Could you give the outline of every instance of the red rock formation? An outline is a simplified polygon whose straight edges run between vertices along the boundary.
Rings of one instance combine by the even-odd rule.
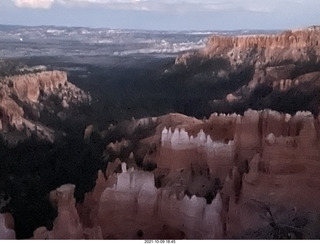
[[[9,240],[16,239],[13,223],[13,219],[11,215],[7,213],[8,214],[0,214],[0,239],[3,240]]]
[[[219,36],[214,36],[210,38],[205,48],[201,50],[184,54],[176,59],[176,64],[190,65],[194,62],[202,62],[209,59],[223,59],[229,64],[228,67],[222,68],[215,73],[222,73],[229,74],[233,72],[239,72],[246,68],[254,68],[254,73],[252,79],[245,87],[251,90],[261,83],[271,87],[275,90],[286,91],[300,84],[308,82],[312,82],[312,86],[319,87],[320,80],[318,74],[318,67],[320,60],[320,26],[298,30],[286,31],[280,34],[266,35]],[[226,96],[226,101],[233,102],[242,97],[240,90]]]
[[[204,198],[193,196],[190,198],[182,193],[179,196],[175,194],[170,194],[167,189],[157,189],[154,185],[154,177],[153,173],[134,170],[132,168],[127,171],[126,164],[122,163],[122,173],[109,177],[107,181],[100,170],[95,189],[92,192],[87,194],[83,203],[77,206],[78,213],[74,206],[75,202],[73,196],[74,185],[63,185],[50,195],[53,201],[55,198],[58,203],[58,215],[53,224],[54,224],[52,231],[48,231],[45,227],[38,228],[34,233],[34,239],[77,239],[81,238],[92,239],[155,239],[166,239],[170,238],[175,239],[180,239],[184,238],[193,239],[201,239],[222,238],[222,228],[221,217],[222,205],[221,198],[219,194],[215,197],[211,204],[207,204]],[[78,212],[81,215],[79,220]]]
[[[309,61],[308,51],[313,50],[315,55],[319,56],[320,52],[320,27],[310,27],[310,28],[299,30],[287,31],[280,34],[272,35],[254,35],[232,36],[214,36],[210,38],[205,48],[199,51],[199,53],[188,53],[181,56],[176,59],[176,64],[182,63],[187,64],[189,59],[196,55],[209,58],[216,57],[223,57],[229,59],[231,64],[236,65],[242,64],[246,58],[251,58],[254,60],[250,61],[254,63],[258,60],[260,61],[256,65],[268,64],[269,63],[274,63],[278,60]],[[257,55],[255,56],[251,55],[252,50]]]
[[[45,227],[40,227],[34,231],[34,239],[83,239],[83,232],[79,217],[77,211],[75,207],[75,203],[74,192],[75,186],[70,184],[60,186],[52,195],[56,199],[58,207],[58,215],[53,224],[54,226],[52,231],[47,231]]]
[[[14,101],[10,98],[8,97],[4,94],[1,99],[0,102],[1,126],[2,124],[1,129],[6,129],[8,125],[9,125],[16,128],[20,131],[23,127],[23,119],[24,112],[22,108]]]
[[[213,174],[223,178],[224,174],[212,169],[225,165],[227,172],[232,169],[232,173],[224,180],[223,196],[226,213],[225,219],[226,227],[226,236],[239,238],[248,232],[270,227],[271,223],[275,222],[274,227],[286,230],[284,235],[296,235],[305,231],[302,227],[295,227],[290,214],[294,208],[296,218],[302,215],[310,221],[307,228],[318,225],[317,218],[304,213],[313,213],[318,214],[320,207],[317,195],[320,185],[318,179],[320,172],[319,130],[318,121],[308,112],[299,112],[294,116],[283,114],[271,110],[259,111],[249,110],[241,117],[231,120],[235,128],[233,137],[235,144],[234,151],[235,157],[228,158],[227,153],[221,153],[226,160],[206,160],[202,157],[197,145],[191,137],[182,129],[171,130],[163,129],[161,143],[159,151],[159,157],[154,159],[160,168],[168,168],[172,171],[189,170],[192,164],[197,164],[201,167],[209,166]],[[220,115],[215,117],[216,120],[224,121],[231,116]],[[192,124],[186,124],[187,129],[192,131]],[[208,151],[209,156],[214,158],[215,153]],[[170,173],[167,178],[177,177]],[[201,126],[203,127],[208,121],[203,121]],[[271,212],[266,216],[266,209]],[[288,212],[282,214],[278,211]],[[204,135],[202,139],[208,139]],[[191,178],[183,178],[187,181]]]
[[[276,48],[283,49],[288,48],[293,49],[309,47],[315,46],[318,47],[320,39],[319,36],[320,28],[315,26],[306,29],[294,30],[290,31],[286,31],[280,34],[272,35],[247,35],[231,37],[229,36],[214,36],[209,39],[207,47],[203,52],[209,55],[214,55],[220,51],[224,49],[238,48],[247,49],[257,48],[260,49],[268,48],[272,49]]]
[[[13,81],[13,86],[14,92],[18,97],[21,101],[28,102],[37,102],[40,94],[40,90],[46,94],[53,93],[55,89],[59,89],[59,85],[61,88],[67,81],[67,76],[65,72],[57,71],[44,71],[44,72],[32,74],[13,76],[9,78],[12,83]]]
[[[43,71],[43,72],[5,77],[0,86],[0,131],[7,133],[11,130],[26,131],[25,138],[32,133],[34,133],[40,138],[50,141],[54,141],[54,131],[47,127],[29,119],[30,115],[26,114],[22,107],[18,104],[22,103],[29,107],[33,112],[32,116],[40,117],[40,112],[44,109],[52,113],[56,110],[55,105],[49,104],[46,100],[51,96],[57,96],[61,101],[61,106],[66,110],[71,106],[75,106],[81,103],[90,103],[91,99],[90,96],[69,82],[67,80],[67,76],[66,72],[56,71]],[[67,116],[63,110],[56,113],[60,118],[64,118]]]
[[[122,166],[123,172],[116,176],[116,183],[111,187],[105,187],[99,199],[98,206],[98,211],[90,216],[95,223],[94,227],[101,227],[103,238],[111,239],[164,238],[181,238],[181,234],[187,238],[218,238],[222,236],[222,226],[220,222],[220,213],[222,209],[220,196],[219,194],[211,204],[207,204],[204,198],[182,196],[170,195],[168,191],[164,189],[157,189],[154,185],[154,173],[132,170],[127,171],[125,162]],[[99,178],[95,189],[101,189],[102,185],[107,186]],[[93,195],[88,195],[82,207],[86,206],[90,202],[89,198],[92,199]]]
[[[320,133],[319,118],[315,119],[310,112],[300,112],[292,116],[268,110],[258,111],[248,110],[243,116],[233,115],[214,114],[207,120],[198,121],[179,114],[172,114],[159,118],[156,134],[144,139],[144,146],[148,144],[155,146],[152,160],[159,166],[152,173],[131,168],[127,171],[127,165],[118,159],[109,164],[105,174],[99,171],[94,191],[86,194],[84,202],[77,205],[77,212],[74,206],[73,192],[69,186],[58,189],[61,193],[58,203],[59,214],[50,233],[42,227],[35,232],[35,238],[76,238],[97,239],[182,238],[193,239],[236,238],[274,238],[315,237],[320,215],[320,198],[318,193],[320,188]],[[177,126],[175,130],[167,129],[166,126]],[[209,204],[208,192],[213,195]],[[132,152],[129,159],[134,161],[134,156]],[[217,177],[221,185],[217,185]]]

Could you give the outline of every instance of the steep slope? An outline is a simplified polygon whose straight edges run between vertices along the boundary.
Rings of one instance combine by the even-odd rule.
[[[59,71],[43,71],[33,73],[18,75],[6,76],[1,78],[0,89],[0,132],[7,140],[13,143],[31,136],[32,134],[39,138],[53,142],[55,135],[55,130],[60,128],[49,128],[53,125],[48,120],[53,117],[57,120],[64,120],[68,118],[72,110],[83,104],[89,104],[91,100],[90,96],[80,89],[71,83],[67,81],[67,73]]]
[[[320,27],[316,26],[299,30],[287,31],[280,34],[272,35],[215,36],[211,37],[204,49],[190,53],[184,54],[177,58],[175,63],[176,65],[175,69],[180,69],[185,66],[187,70],[195,70],[194,79],[210,80],[213,82],[218,79],[229,89],[229,93],[225,93],[222,98],[211,102],[211,106],[215,111],[222,112],[242,112],[248,108],[260,109],[269,108],[293,114],[299,110],[307,109],[317,115],[319,111],[320,69],[320,61],[319,57],[320,53]],[[250,76],[243,80],[242,75],[249,70],[251,70]],[[234,77],[235,74],[240,79],[239,83]]]

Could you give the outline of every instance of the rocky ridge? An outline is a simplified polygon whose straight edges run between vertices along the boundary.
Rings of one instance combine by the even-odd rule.
[[[50,114],[63,120],[68,117],[68,110],[81,104],[89,104],[92,97],[68,81],[66,72],[58,71],[53,71],[45,71],[20,75],[6,76],[1,78],[0,89],[0,130],[2,134],[6,136],[10,134],[9,132],[15,131],[22,132],[22,137],[29,136],[34,133],[37,137],[53,142],[55,130],[40,122],[43,116],[43,112]]]
[[[264,87],[264,92],[261,103],[261,108],[270,108],[274,94],[289,92],[293,99],[299,99],[299,92],[306,96],[314,89],[319,89],[320,85],[320,71],[319,67],[320,59],[320,26],[314,26],[304,29],[294,30],[272,35],[253,35],[231,36],[214,36],[210,38],[205,48],[197,51],[184,54],[177,58],[175,62],[176,66],[185,66],[192,69],[192,66],[215,60],[221,63],[219,67],[212,68],[211,75],[206,79],[212,79],[221,77],[230,78],[233,73],[240,74],[246,70],[252,70],[252,74],[247,83],[242,86],[236,86],[232,92],[225,95],[224,101],[230,104],[239,103],[249,99],[253,92],[260,87]],[[319,113],[319,105],[314,105],[313,113]]]

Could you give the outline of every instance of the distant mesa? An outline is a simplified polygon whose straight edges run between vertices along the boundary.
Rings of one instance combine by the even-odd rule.
[[[292,106],[289,104],[299,104],[299,100],[309,100],[302,98],[315,96],[319,93],[320,85],[320,26],[313,26],[308,28],[288,31],[278,34],[264,35],[253,35],[223,36],[215,35],[210,38],[205,48],[183,54],[176,58],[174,70],[185,66],[187,70],[193,70],[194,74],[190,72],[194,80],[217,80],[230,81],[225,85],[231,92],[224,94],[224,99],[212,101],[214,109],[222,108],[222,112],[239,112],[243,107],[247,108],[260,109],[269,108],[291,113],[292,114],[301,109],[306,109],[317,115],[319,112],[319,102],[313,100],[308,104],[304,103],[305,107],[297,105]],[[274,100],[281,100],[276,104]]]

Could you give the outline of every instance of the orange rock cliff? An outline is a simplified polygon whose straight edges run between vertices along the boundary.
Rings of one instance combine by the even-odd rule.
[[[216,71],[219,74],[228,74],[233,71],[237,71],[241,72],[245,67],[251,67],[254,71],[253,77],[246,87],[252,90],[260,84],[270,85],[274,90],[286,91],[298,85],[312,81],[314,86],[319,87],[320,83],[319,78],[320,72],[319,68],[320,58],[320,26],[314,26],[304,29],[286,31],[280,34],[264,35],[221,36],[214,36],[210,38],[205,48],[198,51],[186,53],[180,56],[176,60],[176,65],[189,65],[195,60],[201,60],[196,62],[202,62],[205,60],[216,59],[225,60],[229,66]],[[238,94],[231,95],[225,99],[233,101],[236,99],[241,99]]]
[[[66,72],[58,71],[53,71],[45,71],[34,73],[4,77],[0,87],[0,131],[6,133],[12,130],[27,131],[27,135],[34,133],[40,138],[50,141],[54,141],[54,131],[46,126],[34,121],[40,118],[40,114],[43,110],[47,110],[52,114],[56,113],[59,118],[64,119],[67,115],[67,110],[71,107],[83,103],[90,103],[92,97],[71,83],[67,81],[67,76]],[[32,114],[26,114],[21,104],[29,108]],[[50,101],[54,96],[61,104],[56,105]],[[59,111],[57,111],[57,107],[61,107]],[[29,118],[35,117],[36,118],[33,120]]]

